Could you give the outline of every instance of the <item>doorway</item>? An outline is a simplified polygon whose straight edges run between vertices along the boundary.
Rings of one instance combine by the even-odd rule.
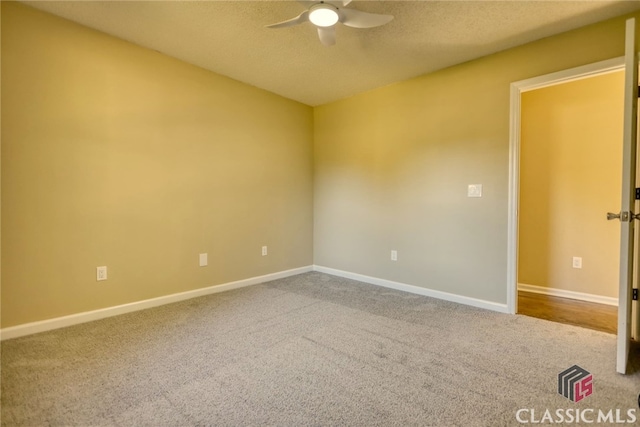
[[[622,149],[624,101],[624,71],[612,71],[521,93],[521,126],[518,243],[518,291],[519,313],[575,325],[616,333],[620,235],[618,227],[606,221],[605,212],[612,206],[619,206],[621,202]]]
[[[624,58],[621,57],[605,61],[517,82],[511,84],[510,168],[509,173],[509,217],[508,240],[508,289],[507,302],[509,311],[515,314],[518,310],[518,285],[519,213],[520,188],[521,124],[522,98],[527,92],[599,76],[619,72],[624,69]],[[584,270],[584,256],[572,253],[569,262],[572,269],[574,264],[573,257],[582,258]],[[589,202],[590,198],[585,196],[581,201]],[[595,214],[604,215],[603,211]],[[587,258],[592,259],[588,254]],[[565,171],[561,167],[560,171]]]

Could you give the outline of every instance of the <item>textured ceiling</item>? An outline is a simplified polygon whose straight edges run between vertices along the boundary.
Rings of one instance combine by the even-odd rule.
[[[229,77],[313,106],[322,104],[440,69],[535,40],[640,9],[639,1],[353,1],[348,7],[376,13],[392,14],[396,18],[385,26],[371,29],[355,29],[339,25],[337,29],[337,44],[326,48],[318,41],[315,29],[310,23],[282,29],[266,29],[265,25],[285,20],[299,14],[305,8],[299,1],[257,1],[24,1],[29,5]]]

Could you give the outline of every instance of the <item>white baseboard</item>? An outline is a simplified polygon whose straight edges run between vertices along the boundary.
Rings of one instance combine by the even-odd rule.
[[[335,269],[322,266],[314,265],[312,270],[336,276],[342,277],[384,287],[443,300],[504,313],[509,313],[507,304],[503,304],[449,293],[420,287],[373,277],[363,275]]]
[[[5,340],[88,322],[114,316],[172,303],[207,295],[262,283],[299,274],[312,271],[312,265],[293,269],[213,286],[159,297],[111,307],[40,321],[0,329],[0,340]]]
[[[533,285],[518,283],[518,290],[534,293],[548,295],[565,298],[596,303],[614,306],[618,306],[618,299],[616,298],[584,293],[553,288],[542,287]]]

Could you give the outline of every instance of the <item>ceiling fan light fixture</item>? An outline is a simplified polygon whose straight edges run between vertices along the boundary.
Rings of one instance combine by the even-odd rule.
[[[329,5],[325,1],[311,0],[297,0],[302,3],[309,1],[317,2],[295,17],[287,20],[266,26],[268,28],[282,28],[311,22],[316,28],[321,43],[326,46],[331,46],[335,44],[336,40],[336,24],[340,24],[354,28],[371,28],[380,26],[385,24],[392,20],[394,16],[366,12],[355,9],[343,8],[352,0],[332,0]]]
[[[309,20],[315,25],[319,27],[330,27],[334,25],[338,22],[339,18],[338,13],[336,9],[329,5],[323,4],[319,4],[311,9],[309,16]]]

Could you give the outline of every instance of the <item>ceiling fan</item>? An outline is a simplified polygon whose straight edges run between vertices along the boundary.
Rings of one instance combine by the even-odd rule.
[[[296,17],[275,24],[267,25],[267,28],[279,28],[288,27],[304,23],[308,21],[317,27],[318,36],[323,45],[328,46],[335,44],[336,40],[335,29],[336,24],[340,23],[347,26],[355,28],[371,28],[383,25],[389,22],[393,19],[393,15],[376,14],[353,9],[347,9],[346,7],[352,0],[332,1],[326,0],[315,2],[306,10]],[[299,0],[299,2],[306,5],[310,3],[308,0]]]

